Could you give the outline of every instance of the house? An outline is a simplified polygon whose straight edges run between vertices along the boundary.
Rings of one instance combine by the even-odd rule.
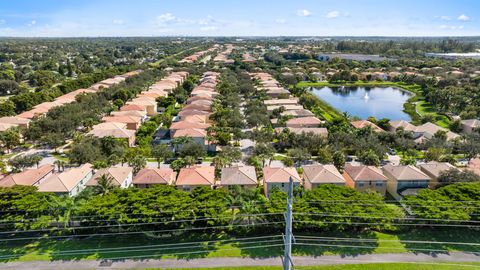
[[[386,194],[388,178],[382,173],[382,170],[374,166],[369,166],[363,165],[355,166],[350,164],[346,164],[345,166],[343,175],[346,181],[346,185],[359,191],[375,191],[382,195]]]
[[[285,111],[280,114],[283,116],[292,116],[293,118],[306,117],[313,117],[314,115],[311,111],[304,109],[298,109],[300,110],[295,110]]]
[[[297,105],[298,103],[298,98],[291,98],[287,99],[273,99],[265,100],[264,103],[267,106],[274,106],[291,105]]]
[[[11,174],[6,176],[0,180],[0,187],[11,187],[15,185],[34,186],[38,186],[42,183],[49,177],[53,174],[54,170],[54,165],[47,164],[39,167],[35,169],[26,169],[19,173]]]
[[[206,129],[211,126],[210,124],[195,122],[183,121],[179,121],[177,122],[173,122],[170,127],[170,130],[174,132],[177,130],[186,129]]]
[[[459,137],[459,135],[435,124],[428,122],[418,127],[414,130],[415,141],[419,143],[432,138],[437,132],[445,132],[447,137],[447,141],[453,140]]]
[[[8,116],[4,117],[1,117],[0,120],[0,124],[5,124],[9,125],[22,127],[27,128],[31,120],[14,116]]]
[[[133,146],[135,143],[135,131],[127,129],[126,130],[127,124],[123,123],[113,122],[108,122],[104,123],[101,123],[93,126],[92,129],[88,134],[98,138],[111,137],[122,139],[126,139],[129,146]]]
[[[467,169],[468,169],[472,171],[478,175],[480,175],[480,158],[474,158],[476,159],[472,159],[468,162]]]
[[[126,124],[126,128],[130,130],[136,130],[140,127],[142,120],[142,118],[137,116],[129,116],[126,115],[122,116],[106,116],[102,118],[102,121],[107,122],[113,122],[124,123]]]
[[[136,105],[145,107],[146,111],[148,116],[153,116],[157,114],[157,102],[153,99],[146,97],[140,97],[136,98],[131,101],[127,102],[127,105]]]
[[[394,197],[398,199],[402,196],[407,195],[415,194],[418,189],[428,188],[430,181],[430,177],[421,171],[417,168],[411,165],[400,165],[396,166],[388,164],[382,168],[384,175],[388,178],[387,187],[387,191]]]
[[[328,132],[327,128],[288,128],[288,130],[292,133],[299,135],[300,135],[303,133],[311,133],[327,138],[328,136]],[[275,128],[275,130],[278,134],[279,133],[286,128],[278,127],[280,128]]]
[[[282,111],[299,110],[303,109],[303,106],[299,104],[291,104],[287,105],[271,105],[267,106],[267,110],[268,112],[272,112],[275,110],[279,110],[281,109]]]
[[[172,169],[168,168],[144,168],[137,173],[133,180],[133,186],[140,188],[147,188],[156,185],[171,185],[175,182],[176,174]]]
[[[140,111],[145,112],[146,115],[147,113],[146,106],[135,104],[129,104],[122,106],[120,109],[120,111]]]
[[[289,95],[290,93],[289,91],[283,88],[279,87],[268,87],[270,88],[266,88],[266,94],[271,98],[278,98],[285,95]]]
[[[235,186],[239,186],[242,188],[254,188],[258,186],[258,183],[255,168],[252,166],[235,166],[231,167],[226,167],[222,169],[221,174],[221,179],[219,183],[219,187],[231,188]]]
[[[392,132],[394,132],[400,128],[403,128],[403,130],[408,131],[414,132],[416,128],[417,127],[413,125],[409,122],[404,120],[394,120],[396,121],[391,121],[389,122],[390,128],[388,129]]]
[[[367,126],[371,127],[374,132],[382,132],[383,130],[375,124],[367,120],[361,120],[357,121],[353,121],[352,120],[351,125],[357,129],[361,129],[367,127]]]
[[[38,192],[52,192],[58,195],[63,195],[74,196],[81,192],[84,188],[86,183],[92,178],[93,174],[93,166],[88,163],[78,167],[69,169],[63,172],[54,174],[49,177],[39,185]]]
[[[331,184],[343,186],[345,185],[345,180],[341,173],[338,171],[334,165],[312,164],[314,165],[308,165],[302,166],[303,170],[304,170],[303,174],[304,184],[305,189],[313,189],[323,184]]]
[[[147,119],[146,111],[128,110],[130,111],[117,111],[111,112],[111,116],[127,116],[140,117],[142,122],[146,121]]]
[[[475,130],[480,128],[480,120],[476,119],[469,119],[467,120],[463,120],[461,121],[462,129],[463,132],[469,134],[473,132]]]
[[[112,184],[121,188],[126,188],[130,186],[132,182],[133,178],[133,168],[127,167],[116,166],[108,168],[99,169],[93,176],[86,184],[86,186],[98,186],[98,179],[105,175],[112,179]]]
[[[179,173],[178,177],[175,184],[179,188],[185,191],[191,191],[197,187],[206,186],[212,188],[215,184],[215,167],[211,166],[193,166],[195,167],[182,168]]]
[[[295,167],[265,167],[263,168],[264,184],[264,191],[267,196],[271,193],[272,189],[277,188],[288,193],[289,179],[292,178],[294,187],[300,186],[301,182],[301,179]]]
[[[175,130],[174,133],[171,129],[171,133],[173,133],[173,135],[171,135],[171,138],[186,137],[192,138],[194,142],[201,145],[205,145],[206,143],[205,139],[207,135],[207,131],[205,129],[189,128],[185,128],[187,129],[183,129]]]
[[[297,118],[290,119],[286,122],[286,126],[289,128],[317,128],[322,122],[321,120],[316,117],[301,117]]]
[[[441,173],[450,170],[459,170],[459,169],[449,163],[445,162],[440,162],[432,161],[427,163],[418,165],[421,171],[428,175],[431,179],[429,187],[432,188],[436,187],[438,185],[438,181],[437,180]]]

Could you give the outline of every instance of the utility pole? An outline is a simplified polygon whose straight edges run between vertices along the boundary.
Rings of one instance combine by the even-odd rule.
[[[292,222],[293,218],[292,215],[293,193],[293,180],[291,176],[289,179],[288,191],[287,202],[287,209],[285,217],[286,221],[285,235],[284,242],[284,262],[283,260],[284,266],[284,270],[289,270],[292,268],[293,264],[291,257],[291,253],[292,237],[293,239],[292,232]]]

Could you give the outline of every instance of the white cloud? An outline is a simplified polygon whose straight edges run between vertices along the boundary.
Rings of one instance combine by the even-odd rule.
[[[457,18],[457,20],[462,21],[469,21],[470,19],[470,17],[466,16],[468,15],[463,14],[461,15]]]
[[[297,10],[297,16],[304,17],[306,17],[311,16],[311,12],[309,10],[305,9],[300,9],[302,10]]]
[[[35,25],[36,25],[36,20],[32,20],[29,24],[26,25],[30,27],[31,27]]]
[[[286,22],[286,20],[284,19],[277,19],[274,21],[278,24],[285,24]]]
[[[218,29],[216,26],[203,26],[205,27],[201,27],[200,30],[205,32],[208,31],[214,31]]]
[[[113,24],[118,25],[123,25],[124,23],[124,21],[119,19],[114,19],[112,22]]]
[[[335,18],[340,16],[340,12],[336,11],[331,11],[326,14],[326,18]]]
[[[448,16],[439,16],[440,20],[445,21],[449,21],[452,19]]]
[[[162,14],[156,17],[156,22],[157,26],[163,27],[170,23],[177,21],[177,18],[173,15],[170,13],[164,13],[166,14]]]
[[[458,26],[448,25],[440,25],[439,28],[443,30],[461,30],[465,27],[462,25]]]

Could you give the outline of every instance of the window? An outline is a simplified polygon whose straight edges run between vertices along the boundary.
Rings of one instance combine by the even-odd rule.
[[[384,184],[380,181],[377,181],[375,184],[376,187],[382,187],[383,185]]]
[[[281,187],[284,188],[285,187],[285,183],[281,183]]]
[[[359,187],[363,187],[365,183],[363,182],[358,182],[358,185]]]

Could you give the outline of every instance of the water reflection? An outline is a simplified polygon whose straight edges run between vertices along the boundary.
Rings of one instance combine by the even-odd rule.
[[[397,88],[389,87],[340,87],[336,88],[324,87],[322,88],[312,88],[312,93],[324,100],[339,110],[347,112],[351,115],[366,119],[372,115],[378,119],[383,118],[388,118],[394,120],[410,120],[409,115],[403,112],[403,105],[412,94]]]

